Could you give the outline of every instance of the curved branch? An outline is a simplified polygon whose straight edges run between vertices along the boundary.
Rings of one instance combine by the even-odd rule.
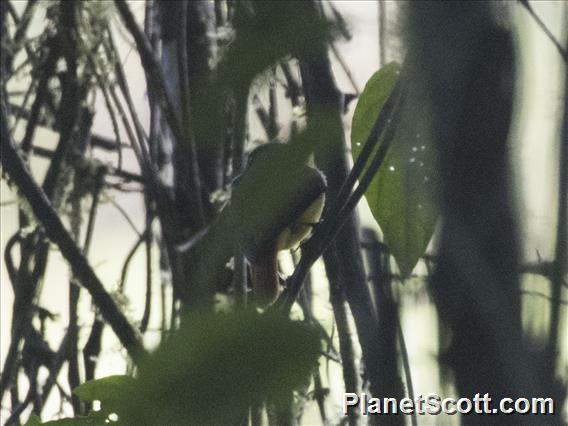
[[[288,287],[274,305],[276,309],[280,309],[284,312],[290,312],[292,306],[298,296],[305,278],[311,267],[333,240],[359,201],[370,184],[372,179],[380,167],[392,142],[400,109],[396,107],[401,103],[403,88],[399,90],[394,90],[386,105],[391,104],[393,108],[383,108],[377,119],[361,153],[356,163],[339,193],[333,206],[321,225],[317,226],[313,236],[305,245],[302,257],[292,276],[288,280]],[[384,130],[386,132],[384,140],[376,152],[374,157],[366,171],[362,176],[356,189],[351,194],[351,187],[363,170],[366,161],[372,153],[374,144]],[[366,159],[361,160],[365,155]],[[389,113],[391,118],[387,118]]]
[[[4,102],[0,105],[1,111],[1,131],[0,146],[2,154],[1,163],[5,172],[28,202],[37,220],[41,223],[48,238],[58,246],[64,258],[69,262],[74,274],[82,285],[91,295],[103,317],[111,326],[117,336],[135,362],[139,360],[145,352],[139,336],[135,329],[129,322],[105,288],[77,245],[69,234],[58,215],[44,193],[33,179],[17,152],[7,127],[8,123],[5,104]]]

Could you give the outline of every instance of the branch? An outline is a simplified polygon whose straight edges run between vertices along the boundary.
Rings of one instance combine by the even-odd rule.
[[[16,55],[24,42],[25,44],[24,38],[30,23],[32,19],[35,7],[38,3],[37,0],[29,0],[27,3],[21,18],[17,17],[14,10],[13,18],[17,28],[13,38],[13,50],[9,54],[7,61],[10,69],[12,64],[13,59]]]
[[[519,294],[525,295],[539,297],[548,301],[552,303],[552,302],[556,303],[556,300],[549,296],[543,293],[534,291],[522,290]],[[568,300],[559,299],[557,302],[560,305],[568,306]]]
[[[62,28],[59,34],[61,44],[65,46],[62,56],[65,60],[66,70],[62,77],[61,99],[58,111],[58,116],[59,140],[45,176],[42,188],[48,199],[52,200],[54,195],[74,140],[73,135],[79,119],[79,114],[82,95],[78,77],[78,53],[77,40],[78,36],[76,26],[76,5],[72,3],[62,3],[60,10],[60,24]]]
[[[123,158],[122,151],[121,147],[122,145],[116,112],[112,104],[109,94],[109,90],[108,86],[105,82],[96,68],[95,62],[89,54],[88,59],[91,64],[93,68],[93,73],[97,81],[98,86],[102,93],[105,104],[111,123],[115,137],[116,141],[115,146],[118,156],[118,161],[117,168],[122,171]]]
[[[115,168],[109,167],[107,165],[108,174],[121,178],[127,181],[130,181],[143,184],[145,181],[143,177],[137,174]],[[43,158],[52,158],[55,151],[37,146],[33,148],[33,154]],[[71,151],[69,157],[72,161],[79,158],[81,156]]]
[[[278,122],[278,104],[276,90],[276,69],[277,68],[273,67],[272,72],[272,77],[269,83],[269,118],[268,135],[269,139],[275,139],[278,135],[280,128]]]
[[[401,399],[406,396],[400,372],[399,354],[403,360],[403,364],[408,386],[408,396],[412,399],[414,394],[404,339],[400,323],[399,306],[393,294],[392,287],[392,277],[389,259],[389,252],[379,240],[377,234],[366,227],[363,231],[363,247],[365,252],[369,273],[372,277],[372,287],[374,291],[376,308],[378,319],[378,352],[375,356],[380,367],[377,386],[381,393],[375,397],[387,396]],[[393,416],[390,425],[402,425],[406,424],[404,416]],[[411,420],[414,426],[415,422],[414,415]]]
[[[380,167],[392,142],[400,108],[394,108],[401,103],[402,90],[398,83],[379,114],[370,134],[366,141],[361,153],[338,195],[335,202],[324,221],[315,228],[314,236],[305,244],[304,253],[292,276],[288,278],[288,287],[277,300],[274,306],[284,312],[290,312],[292,305],[297,298],[304,280],[312,265],[321,255],[335,237],[359,201],[370,184],[372,179]],[[364,168],[366,161],[370,156],[380,136],[386,128],[386,134],[374,157],[355,190],[350,197],[351,188]]]
[[[152,251],[153,235],[152,228],[153,214],[150,208],[148,199],[145,204],[147,204],[145,241],[146,251],[146,291],[144,309],[139,329],[142,334],[146,333],[148,326],[150,317],[152,302]]]
[[[46,43],[48,47],[48,51],[46,60],[41,66],[41,74],[39,78],[35,99],[32,105],[25,133],[21,144],[21,148],[24,153],[28,153],[32,147],[33,137],[39,121],[40,117],[39,115],[48,93],[48,86],[49,80],[52,76],[59,56],[56,52],[55,41],[52,37]]]
[[[117,336],[135,362],[139,360],[145,352],[137,332],[127,320],[101,282],[90,265],[65,228],[58,214],[54,209],[44,193],[35,182],[17,152],[7,127],[8,123],[5,104],[3,101],[1,107],[1,136],[0,140],[1,156],[1,163],[5,172],[14,183],[29,204],[37,220],[41,223],[48,238],[58,246],[63,256],[68,262],[78,280],[87,290],[104,318],[111,326]]]
[[[92,327],[91,332],[83,349],[83,358],[85,373],[85,382],[94,379],[97,360],[101,350],[101,340],[104,327],[104,323],[99,319],[95,317]]]
[[[386,2],[383,0],[378,0],[378,34],[379,56],[379,67],[385,66],[386,62],[386,33],[387,35],[386,26],[387,22],[386,11]]]
[[[181,106],[182,130],[184,134],[184,139],[177,139],[176,148],[177,156],[183,155],[189,166],[188,176],[184,176],[187,180],[189,184],[189,197],[193,197],[196,224],[200,230],[205,224],[205,219],[201,194],[202,194],[200,177],[194,136],[193,131],[190,95],[188,44],[187,36],[188,28],[188,0],[181,1],[181,7],[178,33],[176,38],[178,74],[181,96],[180,95]],[[178,167],[177,169],[178,173],[184,168]]]
[[[351,330],[349,325],[347,308],[343,285],[340,280],[340,274],[337,267],[339,264],[338,259],[332,259],[337,262],[326,262],[326,273],[328,277],[330,292],[330,299],[334,317],[338,333],[339,343],[342,365],[343,378],[346,392],[360,393],[361,387],[359,377],[359,373],[356,367],[356,362]],[[352,409],[347,412],[350,425],[357,425],[360,420],[360,409]],[[337,257],[337,252],[334,250],[329,252],[330,256]]]
[[[184,140],[183,135],[182,128],[177,118],[173,104],[168,95],[161,68],[153,53],[152,48],[147,38],[138,26],[125,0],[115,0],[116,7],[125,25],[134,38],[143,67],[147,76],[148,82],[152,90],[165,113],[166,119],[175,138],[178,143]]]
[[[559,150],[560,154],[559,165],[558,204],[555,256],[553,268],[551,276],[552,290],[552,303],[551,308],[547,354],[550,367],[550,380],[554,379],[559,348],[559,344],[562,340],[561,335],[561,315],[560,310],[563,282],[567,271],[568,243],[567,239],[568,229],[567,217],[568,211],[568,100],[568,86],[566,86],[564,97],[564,111],[563,124]]]
[[[551,32],[541,19],[535,12],[528,0],[518,0],[523,7],[525,8],[535,21],[542,30],[554,45],[566,63],[568,63],[568,52],[560,43]]]
[[[343,57],[333,42],[330,42],[330,46],[333,53],[351,84],[354,90],[356,95],[360,95],[360,91],[352,73],[348,65]]]
[[[232,149],[231,155],[233,180],[243,172],[244,166],[243,162],[244,152],[244,148],[246,141],[248,94],[248,90],[237,90],[232,93],[233,97],[232,109],[233,115],[233,131],[231,135]],[[245,257],[239,248],[235,244],[234,251],[234,272],[232,285],[237,297],[238,302],[245,308],[247,304],[247,267]]]
[[[371,155],[379,142],[380,136],[389,123],[390,118],[396,105],[400,100],[402,83],[400,76],[396,84],[380,112],[362,149],[349,175],[343,184],[337,196],[336,201],[329,212],[329,216],[333,217],[339,214],[341,209],[344,207],[356,181],[360,176]]]
[[[127,255],[123,264],[120,281],[119,282],[119,292],[124,294],[124,290],[128,272],[129,267],[132,259],[136,253],[138,249],[142,244],[145,241],[148,230],[147,228],[142,234],[138,234],[139,236],[136,242],[131,249]]]
[[[127,28],[134,38],[146,75],[149,91],[165,113],[165,118],[176,141],[176,145],[181,144],[184,139],[182,128],[178,120],[172,103],[167,91],[161,67],[155,57],[151,46],[146,36],[138,26],[132,14],[124,0],[115,0],[115,4]],[[173,256],[173,243],[179,236],[178,218],[169,196],[163,189],[154,172],[151,163],[142,169],[147,175],[149,189],[156,202],[157,211],[167,243],[168,250]],[[122,72],[122,68],[118,64],[116,68],[117,78],[123,82],[124,87],[126,79]],[[198,199],[200,194],[194,193]]]
[[[300,105],[300,101],[301,89],[298,83],[292,74],[289,63],[282,61],[280,65],[285,77],[287,84],[286,90],[286,94],[290,99],[293,107],[296,107]]]

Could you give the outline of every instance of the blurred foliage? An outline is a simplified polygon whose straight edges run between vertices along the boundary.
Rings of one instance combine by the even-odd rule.
[[[373,179],[365,195],[371,211],[382,231],[386,242],[398,265],[403,276],[409,276],[419,259],[423,255],[432,236],[437,221],[438,211],[436,203],[438,182],[434,152],[429,127],[429,111],[420,100],[420,95],[409,80],[406,91],[407,95],[403,101],[400,121],[396,125],[394,140],[380,169]],[[351,137],[352,149],[354,160],[358,157],[369,135],[377,117],[394,87],[400,73],[400,65],[393,62],[384,66],[369,79],[359,100],[353,116]]]
[[[308,384],[311,372],[316,368],[321,348],[318,331],[304,322],[294,322],[281,316],[263,315],[249,311],[227,314],[195,313],[186,318],[180,329],[141,364],[137,377],[112,376],[84,383],[73,391],[85,402],[101,401],[101,410],[91,412],[88,416],[43,423],[57,425],[107,424],[111,423],[132,425],[151,424],[183,425],[192,424],[229,424],[246,413],[250,404],[268,401],[275,403],[286,399],[290,392]],[[38,419],[31,418],[27,425],[39,425]]]
[[[283,1],[243,1],[239,3],[232,23],[236,34],[233,40],[229,42],[218,68],[218,73],[220,82],[234,88],[240,88],[248,86],[254,77],[283,57],[292,56],[298,58],[312,55],[324,46],[326,41],[330,40],[336,31],[334,26],[318,14],[313,2]]]

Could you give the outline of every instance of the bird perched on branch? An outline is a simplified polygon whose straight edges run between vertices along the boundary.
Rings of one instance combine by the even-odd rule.
[[[251,152],[246,168],[233,182],[231,200],[212,224],[187,241],[175,247],[180,254],[185,280],[175,287],[175,296],[190,305],[211,304],[215,290],[227,283],[225,264],[235,252],[235,246],[243,253],[250,265],[253,298],[257,306],[266,306],[276,299],[279,289],[279,277],[277,271],[277,251],[297,246],[308,237],[314,225],[319,222],[325,202],[326,181],[324,176],[318,169],[305,165],[305,135],[301,134],[290,143],[268,143]]]
[[[279,279],[277,269],[277,255],[279,251],[296,247],[309,237],[314,226],[321,218],[325,201],[326,182],[324,174],[316,168],[307,165],[302,161],[293,161],[294,151],[290,144],[268,143],[257,148],[250,154],[247,166],[243,173],[235,179],[231,202],[231,220],[237,243],[250,265],[252,289],[254,302],[260,306],[266,306],[275,300],[279,292]]]

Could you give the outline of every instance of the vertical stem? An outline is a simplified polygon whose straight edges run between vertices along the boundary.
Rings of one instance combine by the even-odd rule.
[[[153,234],[152,230],[153,214],[151,210],[150,201],[147,195],[146,208],[147,209],[146,216],[146,230],[144,239],[146,251],[146,286],[145,303],[143,315],[141,322],[140,330],[143,335],[147,330],[149,322],[152,302],[152,254]]]
[[[349,173],[349,167],[345,153],[346,147],[342,122],[342,112],[341,97],[334,80],[329,59],[324,48],[311,57],[301,59],[300,66],[306,102],[308,128],[317,129],[325,132],[319,136],[328,143],[316,150],[316,163],[328,177],[328,203],[333,203]],[[371,383],[372,393],[379,393],[375,386],[377,382],[378,366],[375,356],[378,349],[376,316],[372,304],[363,263],[359,234],[358,218],[355,212],[351,212],[346,220],[337,237],[341,244],[329,246],[328,251],[337,251],[336,256],[342,260],[339,271],[347,300],[353,315],[362,351],[365,368]]]
[[[214,3],[215,12],[216,26],[220,27],[224,26],[226,21],[225,18],[224,5],[224,1],[222,0],[215,0]]]
[[[357,369],[354,348],[348,318],[348,311],[344,295],[345,287],[341,280],[341,276],[338,266],[340,261],[336,249],[332,245],[332,250],[327,250],[324,254],[324,261],[330,289],[330,300],[338,333],[340,350],[345,388],[345,392],[360,394],[361,390],[361,385]],[[357,407],[349,410],[347,414],[348,415],[349,425],[354,426],[359,425],[360,411]]]
[[[244,169],[243,158],[244,160],[244,151],[247,129],[248,90],[247,88],[242,90],[235,90],[234,95],[234,114],[232,150],[232,159],[233,179],[239,175]],[[239,248],[235,246],[234,255],[234,274],[233,285],[238,303],[242,304],[242,306],[246,306],[247,302],[247,272],[246,261],[244,256]]]
[[[567,261],[568,211],[568,78],[565,85],[564,106],[564,114],[559,151],[559,172],[557,226],[555,256],[552,280],[552,292],[551,297],[552,301],[550,325],[547,353],[548,364],[550,367],[550,380],[554,379],[560,340],[561,318],[561,300],[564,276],[566,276]]]
[[[400,355],[404,363],[408,366],[407,374],[408,396],[413,399],[412,385],[404,341],[401,337],[401,333],[398,304],[394,297],[392,289],[392,276],[390,268],[390,255],[386,246],[380,242],[375,232],[370,229],[363,229],[363,247],[365,248],[370,280],[374,289],[378,322],[379,351],[376,355],[380,366],[379,376],[381,381],[378,386],[381,392],[377,397],[392,397],[400,400],[405,396],[404,387],[400,374],[399,352],[397,350],[397,339],[401,350]],[[404,416],[397,415],[381,418],[380,423],[396,425],[405,425]],[[415,418],[412,416],[412,423],[415,424]]]
[[[408,393],[409,398],[414,401],[415,397],[413,382],[407,349],[405,340],[402,328],[398,314],[398,309],[396,315],[396,321],[398,342],[400,346],[401,354],[401,359],[402,359]],[[412,412],[411,417],[411,422],[412,426],[417,426],[417,421],[416,412]]]
[[[378,31],[379,63],[379,68],[386,64],[386,35],[387,31],[386,25],[387,21],[386,10],[386,3],[384,0],[380,0],[377,2],[378,10]]]
[[[183,154],[187,159],[188,165],[187,175],[182,177],[188,180],[189,199],[193,201],[193,206],[196,211],[192,215],[196,228],[194,232],[202,228],[205,223],[204,210],[203,210],[200,177],[192,125],[190,105],[190,88],[189,84],[188,51],[187,35],[188,29],[187,23],[188,17],[188,4],[187,0],[181,1],[180,20],[180,28],[178,32],[177,49],[178,71],[181,93],[181,100],[182,128],[184,135],[183,140],[176,141],[176,147],[178,150],[178,157]],[[182,167],[179,163],[177,167]]]
[[[273,76],[270,80],[269,85],[269,124],[268,122],[269,133],[268,135],[270,140],[275,139],[278,135],[279,128],[278,121],[278,109],[276,91],[276,84],[274,80],[275,74],[275,70],[273,70]]]
[[[497,398],[551,394],[552,385],[538,373],[540,360],[527,350],[523,337],[518,274],[518,250],[516,217],[511,200],[508,142],[514,105],[515,58],[511,34],[496,23],[490,5],[484,2],[462,2],[458,8],[449,3],[413,3],[407,10],[409,42],[408,60],[413,66],[412,75],[418,89],[415,93],[424,92],[423,98],[418,97],[431,112],[431,128],[439,159],[441,182],[441,209],[443,216],[436,269],[431,281],[431,290],[440,318],[450,327],[452,335],[451,343],[444,356],[454,372],[457,391],[461,397],[471,397],[478,393],[488,393]],[[529,420],[519,416],[511,416],[501,421],[511,424],[546,422],[534,416]],[[483,420],[478,416],[463,416],[463,424],[477,424]],[[449,60],[455,65],[447,67]]]
[[[80,379],[78,357],[78,305],[80,294],[80,288],[73,278],[69,282],[69,293],[68,308],[69,316],[68,331],[69,335],[68,360],[68,381],[70,389],[73,389],[80,384]],[[72,202],[71,223],[72,230],[71,233],[75,242],[78,243],[80,236],[81,221],[82,217],[81,212],[81,200],[78,195],[74,195]],[[79,399],[76,395],[72,395],[72,407],[75,415],[81,414],[81,404]],[[75,192],[76,194],[81,183],[79,178],[75,176]]]
[[[85,381],[93,380],[95,377],[95,371],[101,349],[102,334],[104,327],[104,322],[95,317],[88,339],[83,349],[83,361],[85,373]],[[89,215],[83,248],[84,255],[88,256],[92,239],[95,220],[101,193],[104,185],[104,176],[105,170],[102,166],[97,172],[95,178],[95,187],[92,196],[92,203]],[[91,408],[90,404],[86,404],[85,409],[88,412]]]

